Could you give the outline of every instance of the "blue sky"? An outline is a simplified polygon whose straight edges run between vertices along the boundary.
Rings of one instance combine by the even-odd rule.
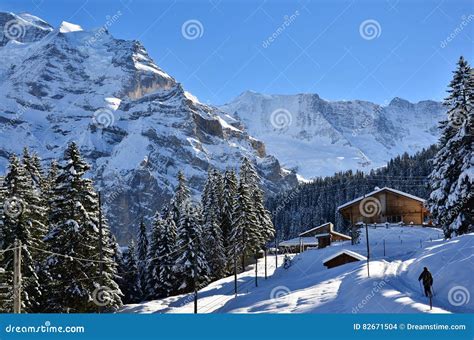
[[[86,29],[105,25],[108,15],[121,14],[108,30],[117,38],[140,40],[158,65],[181,82],[187,90],[197,96],[202,102],[220,104],[227,102],[246,90],[273,94],[316,93],[329,100],[363,99],[386,105],[395,95],[413,101],[428,99],[442,100],[457,59],[463,55],[474,64],[474,1],[423,1],[419,0],[405,1],[390,0],[366,1],[217,1],[161,1],[127,0],[104,1],[94,0],[24,0],[1,0],[0,10],[16,12],[26,11],[41,17],[56,27],[63,20],[79,24]],[[197,26],[197,36],[182,33],[183,24],[193,19]],[[363,28],[364,21],[368,24],[365,34]],[[273,35],[273,42],[267,39]]]

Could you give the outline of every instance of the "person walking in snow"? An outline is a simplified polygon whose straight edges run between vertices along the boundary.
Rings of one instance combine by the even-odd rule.
[[[432,295],[431,287],[433,284],[433,279],[432,275],[429,271],[427,267],[424,267],[424,269],[422,273],[420,275],[418,279],[419,282],[421,279],[424,287],[425,296],[427,297],[431,297]]]

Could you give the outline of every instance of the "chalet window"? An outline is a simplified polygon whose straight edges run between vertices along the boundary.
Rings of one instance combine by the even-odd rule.
[[[389,223],[397,223],[402,221],[402,217],[398,215],[394,215],[396,216],[388,216],[387,219]]]

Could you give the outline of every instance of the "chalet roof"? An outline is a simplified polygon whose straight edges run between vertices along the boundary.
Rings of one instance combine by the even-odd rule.
[[[358,202],[364,199],[365,198],[372,196],[378,193],[383,191],[387,191],[406,197],[420,202],[424,204],[425,200],[421,198],[401,191],[387,187],[382,187],[384,188],[379,188],[363,196],[361,196],[338,207],[337,210],[339,210],[345,208]]]
[[[340,255],[345,254],[351,257],[355,258],[359,260],[366,260],[368,259],[364,256],[355,252],[345,249],[344,249],[340,251],[323,260],[323,264],[324,264],[333,259],[340,256]]]
[[[285,247],[298,246],[300,245],[300,239],[299,237],[283,241],[279,243],[279,246]],[[302,237],[301,240],[304,246],[316,246],[318,245],[318,241],[313,237]]]
[[[328,222],[321,225],[308,230],[299,234],[300,238],[301,237],[305,235],[310,233],[319,229],[327,226],[330,225],[330,229],[332,232],[332,223]]]

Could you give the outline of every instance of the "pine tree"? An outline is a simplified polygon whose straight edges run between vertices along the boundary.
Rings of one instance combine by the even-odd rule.
[[[213,170],[208,173],[208,177],[204,188],[202,197],[203,217],[203,221],[204,243],[207,250],[207,261],[209,265],[212,278],[217,279],[223,277],[225,272],[226,258],[221,227],[221,223],[222,191],[222,183],[221,178],[216,170]]]
[[[133,239],[131,239],[126,253],[123,255],[122,284],[120,288],[124,295],[124,303],[137,303],[141,301],[141,297],[139,285],[137,260],[136,249]]]
[[[33,247],[37,247],[41,244],[40,233],[37,233],[35,228],[43,229],[42,221],[37,219],[41,211],[42,207],[38,205],[38,197],[34,190],[32,181],[25,169],[16,156],[12,155],[10,159],[9,169],[4,181],[4,190],[5,198],[3,208],[3,212],[2,235],[3,239],[2,250],[13,246],[16,240],[20,241],[23,246],[22,255],[21,271],[23,277],[21,290],[22,292],[22,310],[26,312],[36,312],[40,310],[40,302],[42,294],[39,279],[37,273],[37,264],[32,255],[35,251]],[[5,252],[0,267],[4,268],[8,276],[12,275],[13,271],[13,251]],[[11,290],[6,300],[11,303],[13,297],[13,290]],[[12,283],[10,279],[5,283],[11,286]],[[9,305],[4,307],[11,310]]]
[[[264,205],[264,195],[260,185],[261,180],[255,168],[248,158],[243,157],[240,173],[240,178],[248,187],[251,194],[251,199],[253,202],[257,223],[251,233],[253,234],[250,238],[255,239],[255,243],[252,245],[256,251],[272,238],[275,232],[274,229],[270,214],[266,209]]]
[[[175,267],[180,284],[178,288],[179,292],[189,292],[208,282],[209,268],[206,259],[206,252],[203,240],[202,223],[202,216],[200,211],[193,205],[185,203],[180,212],[181,217],[178,229],[178,241],[177,243],[178,255]]]
[[[147,263],[149,243],[148,240],[146,226],[142,220],[138,229],[137,246],[138,273],[138,277],[140,293],[143,301],[146,297],[147,293],[147,275],[148,263]]]
[[[175,193],[170,203],[170,208],[173,219],[176,225],[179,225],[180,221],[180,217],[181,210],[185,203],[190,201],[190,191],[187,186],[186,179],[182,171],[179,171],[177,176],[178,184],[176,188]]]
[[[473,230],[473,209],[474,201],[472,193],[473,181],[472,171],[474,160],[472,154],[473,137],[472,133],[473,115],[473,93],[471,69],[466,61],[461,57],[448,90],[449,94],[444,103],[448,109],[448,119],[440,123],[441,131],[440,148],[434,159],[432,172],[430,176],[430,183],[432,191],[428,202],[435,224],[442,226],[446,237],[463,234]]]
[[[241,179],[239,185],[237,193],[237,197],[234,208],[233,217],[233,227],[230,233],[230,251],[233,255],[233,257],[237,255],[242,257],[242,264],[244,261],[245,257],[253,254],[260,241],[259,235],[255,230],[258,222],[252,199],[252,195],[248,186],[245,181]]]
[[[84,177],[90,166],[83,161],[76,143],[70,143],[65,152],[64,163],[59,168],[59,173],[53,189],[54,196],[51,201],[50,230],[46,238],[47,245],[52,254],[48,256],[45,267],[51,280],[48,290],[48,311],[61,312],[96,312],[101,305],[111,310],[118,308],[121,304],[120,291],[114,279],[116,272],[116,266],[110,255],[114,253],[110,248],[109,229],[107,223],[103,220],[103,249],[104,259],[102,276],[98,278],[99,272],[99,238],[98,197],[94,190],[91,180]]]
[[[150,238],[150,248],[148,261],[149,265],[148,269],[149,273],[147,287],[148,296],[152,299],[168,296],[174,291],[175,287],[173,267],[174,263],[174,253],[176,246],[176,227],[172,218],[168,218],[163,220],[160,213],[156,213],[154,220]]]
[[[230,240],[230,232],[233,228],[233,211],[235,204],[237,193],[237,178],[234,170],[227,170],[225,173],[223,183],[223,187],[221,217],[221,228],[223,236],[224,247],[229,250]]]

